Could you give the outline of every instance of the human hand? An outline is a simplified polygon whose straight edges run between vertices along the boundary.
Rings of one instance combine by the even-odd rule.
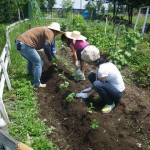
[[[77,61],[75,61],[75,64],[76,68],[79,68],[79,62]]]
[[[81,91],[81,93],[87,93],[91,91],[93,89],[90,87],[87,88]]]
[[[77,92],[76,97],[85,99],[88,98],[88,94],[86,93],[78,93]]]

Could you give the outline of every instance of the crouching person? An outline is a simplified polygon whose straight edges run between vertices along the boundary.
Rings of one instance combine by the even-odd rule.
[[[100,53],[98,49],[88,50],[90,49],[84,49],[81,54],[81,58],[86,62],[95,66],[96,67],[96,71],[89,74],[88,78],[92,85],[91,87],[85,89],[79,93],[77,93],[76,97],[84,98],[85,99],[94,94],[94,93],[98,93],[105,104],[104,108],[101,109],[102,113],[108,113],[115,107],[115,103],[116,103],[122,98],[125,87],[123,79],[121,74],[117,67],[112,63],[108,61],[105,55],[102,55],[100,58]]]

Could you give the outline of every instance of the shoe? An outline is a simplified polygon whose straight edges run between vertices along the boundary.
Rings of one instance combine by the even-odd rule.
[[[105,107],[101,110],[103,114],[104,113],[109,113],[115,106],[114,102],[112,105],[105,105]]]
[[[46,84],[42,84],[40,83],[39,87],[43,87],[42,88],[46,87]]]
[[[41,84],[41,82],[39,86],[36,87],[38,87],[45,88],[46,86],[46,84]]]

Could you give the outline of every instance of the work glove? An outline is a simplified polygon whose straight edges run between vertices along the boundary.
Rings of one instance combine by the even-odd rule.
[[[86,93],[77,93],[76,96],[77,98],[81,98],[85,99],[88,98],[88,94]]]
[[[78,68],[79,68],[79,62],[77,60],[75,63],[75,67]]]
[[[87,93],[91,91],[93,89],[90,87],[87,88],[81,91],[81,93]]]

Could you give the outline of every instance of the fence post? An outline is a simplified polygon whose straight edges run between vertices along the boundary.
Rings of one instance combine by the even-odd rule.
[[[9,43],[5,45],[6,56],[8,59],[8,63],[10,66],[11,62],[9,49],[10,47],[9,48]]]
[[[10,123],[8,116],[6,111],[5,106],[3,102],[1,95],[0,98],[0,109],[2,113],[3,117],[7,124]]]
[[[142,34],[144,34],[145,26],[149,12],[149,7],[147,7],[146,13],[143,26],[142,30]]]
[[[2,119],[0,114],[0,129],[7,133],[8,133],[8,131],[7,124],[3,118]]]
[[[6,44],[7,42],[10,50],[11,50],[11,47],[9,35],[9,30],[11,29],[7,28],[6,35]]]
[[[5,80],[6,78],[7,85],[9,90],[11,90],[11,86],[8,74],[5,68],[5,66],[3,61],[0,57],[0,64],[2,68],[2,70],[4,74]]]

